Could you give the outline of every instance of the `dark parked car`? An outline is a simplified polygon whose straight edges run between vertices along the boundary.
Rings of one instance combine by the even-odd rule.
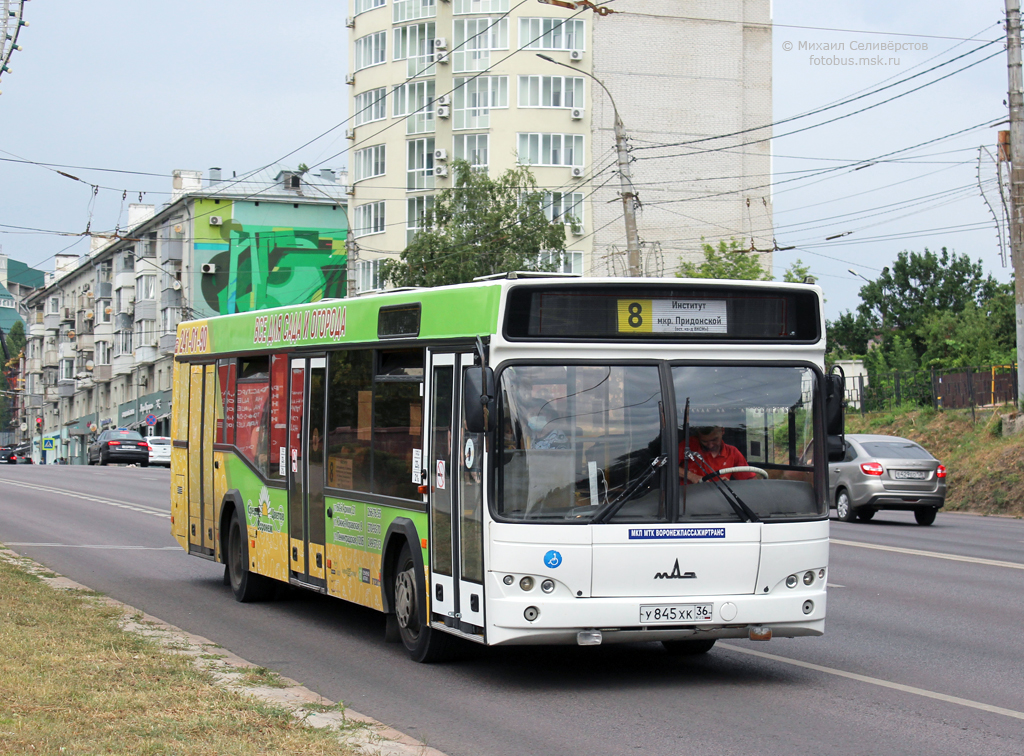
[[[846,434],[847,451],[843,461],[829,463],[829,485],[838,518],[849,523],[857,519],[870,520],[879,509],[913,511],[919,525],[930,525],[935,521],[937,511],[943,506],[946,493],[946,468],[924,448],[910,440],[893,436],[858,434]]]
[[[19,446],[8,446],[0,447],[0,463],[15,464],[32,464],[31,449],[27,443]]]
[[[13,446],[4,446],[0,448],[0,463],[17,464],[17,455]]]
[[[138,432],[122,429],[103,430],[88,449],[88,464],[95,464],[106,465],[110,462],[136,463],[143,467],[149,467],[149,445]]]

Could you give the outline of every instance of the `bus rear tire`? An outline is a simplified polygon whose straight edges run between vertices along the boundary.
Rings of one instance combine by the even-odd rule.
[[[271,596],[275,587],[269,578],[250,572],[248,568],[248,553],[247,534],[244,532],[237,511],[232,513],[229,526],[227,556],[227,571],[231,588],[236,601],[244,603],[266,600]]]
[[[426,619],[420,616],[421,596],[414,563],[408,544],[402,547],[395,569],[393,591],[396,618],[399,636],[409,656],[413,661],[424,663],[442,661],[450,656],[453,639],[449,635],[430,628]]]
[[[716,639],[701,639],[697,640],[684,640],[662,641],[661,643],[668,654],[672,656],[695,656],[707,653],[715,645]]]

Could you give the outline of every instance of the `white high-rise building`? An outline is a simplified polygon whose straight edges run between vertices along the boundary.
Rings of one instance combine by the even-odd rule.
[[[568,251],[561,268],[586,275],[626,275],[626,240],[614,138],[614,107],[595,77],[612,93],[629,138],[633,184],[641,204],[637,220],[645,275],[673,275],[681,260],[699,260],[702,241],[736,240],[745,248],[771,248],[770,128],[708,141],[696,141],[768,125],[771,121],[771,37],[770,0],[614,0],[599,11],[524,0],[351,0],[351,48],[350,221],[356,248],[349,277],[358,293],[379,289],[378,260],[402,252],[437,190],[450,186],[449,162],[460,157],[495,176],[518,164],[530,165],[545,195],[551,220],[572,216],[578,223],[566,226]],[[761,261],[770,269],[771,255]]]

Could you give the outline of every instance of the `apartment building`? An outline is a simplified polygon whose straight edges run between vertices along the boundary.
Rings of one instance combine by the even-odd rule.
[[[350,0],[350,72],[345,79],[351,90],[350,159],[353,260],[359,292],[380,289],[379,260],[399,254],[419,227],[436,191],[451,185],[450,162],[458,157],[495,176],[516,165],[529,165],[543,190],[548,214],[553,222],[566,221],[567,249],[561,269],[586,275],[625,275],[627,268],[614,132],[616,107],[629,139],[633,186],[640,200],[638,227],[645,275],[673,275],[681,260],[701,259],[701,240],[737,239],[746,248],[771,249],[770,128],[749,132],[772,122],[770,0],[618,0],[603,7],[537,0]],[[761,262],[771,267],[770,251]]]
[[[278,168],[244,179],[222,179],[220,169],[212,169],[206,182],[199,171],[174,170],[171,201],[159,209],[151,205],[130,205],[127,229],[109,235],[92,237],[92,247],[86,256],[59,256],[43,287],[28,297],[25,402],[35,458],[40,462],[62,461],[84,465],[87,446],[94,433],[108,427],[129,427],[154,435],[168,435],[175,328],[182,321],[347,295],[345,176],[325,169],[315,176]]]

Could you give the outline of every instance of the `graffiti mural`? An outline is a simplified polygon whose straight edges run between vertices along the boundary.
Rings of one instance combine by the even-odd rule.
[[[334,227],[344,216],[325,206],[262,205],[251,203],[199,200],[195,206],[195,268],[205,314],[229,314],[345,296],[347,288],[346,229]],[[206,262],[216,267],[213,273],[199,273]],[[210,225],[208,219],[215,214],[220,220],[220,225]]]

